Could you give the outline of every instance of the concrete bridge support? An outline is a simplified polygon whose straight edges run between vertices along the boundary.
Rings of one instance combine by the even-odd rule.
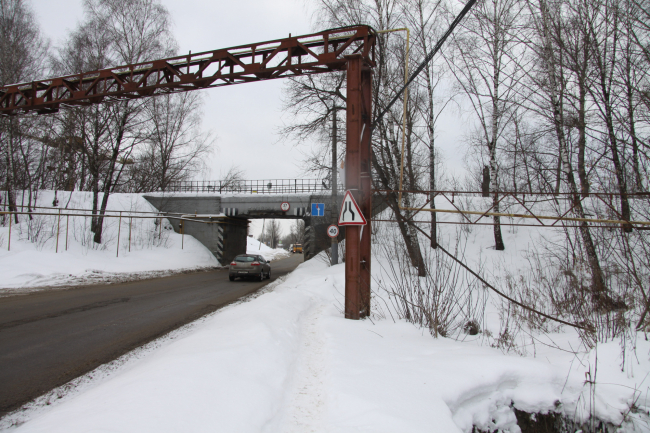
[[[305,218],[305,238],[303,248],[305,256],[305,260],[312,258],[321,252],[330,249],[331,245],[331,239],[327,234],[327,228],[337,220],[339,211],[338,206],[335,207],[331,205],[331,196],[322,196],[318,198],[320,202],[326,204],[325,212],[324,216],[320,217],[312,216]],[[345,237],[345,231],[342,226],[338,238],[340,243]]]
[[[170,221],[176,232],[191,235],[209,249],[222,266],[227,266],[236,255],[246,253],[248,225],[248,220],[244,220],[229,218],[194,218],[182,220],[171,219]]]
[[[213,195],[153,194],[144,196],[160,212],[186,215],[184,220],[170,219],[171,224],[177,233],[184,233],[192,236],[206,246],[223,266],[229,264],[236,255],[246,253],[249,219],[301,219],[305,221],[305,236],[303,251],[306,261],[331,246],[331,241],[326,232],[327,227],[337,219],[339,207],[332,204],[331,195],[318,194],[288,195],[253,195],[225,196]],[[325,211],[323,216],[311,215],[311,203],[325,203]],[[378,195],[373,200],[373,215],[385,209],[385,203]],[[280,205],[284,200],[290,203],[290,211],[281,212]],[[338,241],[345,239],[345,230],[341,228]]]
[[[145,197],[153,206],[161,212],[180,215],[184,214],[189,215],[183,220],[172,218],[168,219],[176,232],[192,236],[200,242],[212,253],[222,266],[226,266],[235,256],[246,252],[246,240],[248,228],[248,220],[222,217],[216,217],[222,213],[220,196],[208,196],[204,197],[188,196],[180,196],[153,195]],[[204,215],[213,215],[213,218],[205,217],[193,217],[189,214]]]

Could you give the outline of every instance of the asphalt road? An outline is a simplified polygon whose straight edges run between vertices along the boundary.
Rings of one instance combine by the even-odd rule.
[[[38,396],[175,329],[259,289],[270,282],[292,271],[304,259],[300,253],[289,258],[272,262],[272,280],[229,282],[227,269],[176,275],[170,277],[110,285],[81,286],[62,290],[46,290],[35,293],[0,298],[0,417]]]

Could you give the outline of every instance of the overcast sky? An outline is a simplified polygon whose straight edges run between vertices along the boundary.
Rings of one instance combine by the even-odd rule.
[[[246,179],[276,179],[314,177],[300,168],[302,152],[308,149],[309,143],[284,142],[277,134],[278,129],[291,119],[281,114],[283,80],[268,81],[203,90],[204,102],[203,130],[210,130],[217,138],[214,153],[209,162],[210,172],[207,179],[220,179],[233,164],[242,168]],[[311,11],[307,9],[308,0],[197,0],[193,1],[161,0],[170,12],[174,24],[173,31],[179,46],[179,53],[204,51],[285,37],[290,34],[297,35],[311,33]],[[32,5],[44,35],[51,40],[53,47],[60,46],[68,34],[83,17],[82,0],[29,0]],[[462,124],[455,113],[450,112],[439,121],[437,146],[441,148],[445,160],[444,171],[462,172]],[[254,231],[256,235],[261,231],[261,222],[255,224]],[[285,235],[288,229],[285,221]]]
[[[283,122],[281,110],[281,91],[284,80],[272,80],[263,82],[232,86],[202,91],[205,101],[203,124],[204,130],[211,130],[217,138],[215,151],[209,164],[211,172],[207,178],[218,179],[234,164],[243,168],[247,179],[263,179],[305,177],[299,166],[301,155],[296,143],[279,142],[277,131]],[[191,1],[161,0],[170,12],[174,25],[173,31],[179,46],[179,53],[206,51],[249,43],[274,39],[310,32],[310,16],[303,0],[247,0],[225,1],[203,0]],[[55,46],[60,46],[68,34],[83,17],[82,0],[30,0],[43,32]]]

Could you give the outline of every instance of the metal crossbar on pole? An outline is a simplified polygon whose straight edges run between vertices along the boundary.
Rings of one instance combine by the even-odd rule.
[[[581,218],[561,216],[538,215],[532,214],[523,214],[496,212],[467,211],[461,210],[435,209],[408,207],[402,207],[401,209],[412,211],[417,211],[468,215],[493,216],[545,220],[566,221],[596,223],[627,224],[650,226],[650,221],[630,221],[609,219],[589,218]]]
[[[559,225],[544,225],[536,224],[514,223],[506,223],[500,222],[500,226],[517,227],[523,227],[546,228],[556,229],[561,228],[581,228],[581,225],[569,225],[565,224]],[[488,222],[476,222],[454,221],[437,221],[436,224],[463,225],[492,226],[496,223]],[[612,229],[612,225],[589,225],[589,229]],[[372,222],[384,222],[397,223],[401,221],[393,219],[373,219]],[[428,225],[432,222],[425,220],[412,220],[412,224],[424,224]],[[649,226],[644,226],[642,227],[633,227],[639,230],[650,230]]]
[[[144,219],[172,219],[184,221],[192,221],[207,224],[228,224],[229,217],[219,215],[209,216],[212,218],[218,218],[226,221],[203,221],[199,219],[192,219],[187,216],[189,215],[177,216],[182,214],[171,215],[158,212],[156,216],[128,215],[133,218]],[[24,212],[0,211],[0,215],[30,215],[35,216],[39,215],[44,216],[58,216],[85,217],[95,217],[100,216],[100,214],[86,213],[87,214],[73,213],[66,213],[36,212]],[[108,215],[102,215],[107,218],[120,218],[120,215]],[[198,215],[198,217],[202,218],[207,216]]]
[[[17,209],[18,208],[43,209],[54,210],[77,211],[88,212],[92,212],[92,209],[74,208],[64,208],[48,206],[16,205]],[[132,214],[159,214],[159,211],[138,211],[130,210],[129,213]],[[109,213],[114,213],[125,212],[123,211],[106,209],[104,212]],[[172,215],[182,215],[178,212],[168,212],[165,214]],[[32,212],[27,212],[24,214],[39,214]]]
[[[200,89],[343,70],[347,65],[346,55],[361,54],[369,63],[374,64],[376,34],[369,25],[354,25],[315,33],[179,56],[147,62],[118,66],[113,68],[86,72],[60,77],[0,87],[0,114],[8,115],[31,112],[44,114],[56,112],[62,107],[103,103],[128,99],[143,98],[164,94],[191,91]]]

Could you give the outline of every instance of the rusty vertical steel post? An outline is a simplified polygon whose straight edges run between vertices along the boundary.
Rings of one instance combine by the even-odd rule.
[[[332,215],[332,225],[338,225],[338,212],[335,211],[338,209],[338,201],[337,196],[338,192],[337,163],[338,158],[337,157],[338,127],[337,122],[337,111],[334,103],[334,107],[332,111],[332,147],[331,154],[332,158],[331,187],[331,205],[333,210]],[[339,261],[338,256],[338,236],[331,238],[331,266],[337,265]]]
[[[361,55],[346,56],[347,64],[347,82],[346,133],[347,141],[345,174],[346,180],[346,187],[358,201],[360,197],[359,193],[361,188],[360,173],[360,138],[362,130],[362,102],[361,80],[363,60]],[[346,227],[345,293],[345,318],[359,320],[361,311],[360,268],[361,261],[360,248],[360,227],[351,225]]]
[[[367,225],[363,227],[360,242],[360,275],[359,279],[361,302],[360,314],[362,318],[370,315],[371,307],[371,234],[372,200],[372,178],[371,155],[371,125],[372,103],[372,70],[363,63],[361,71],[361,79],[360,88],[362,106],[361,111],[360,156],[360,194],[358,204],[367,221]]]

